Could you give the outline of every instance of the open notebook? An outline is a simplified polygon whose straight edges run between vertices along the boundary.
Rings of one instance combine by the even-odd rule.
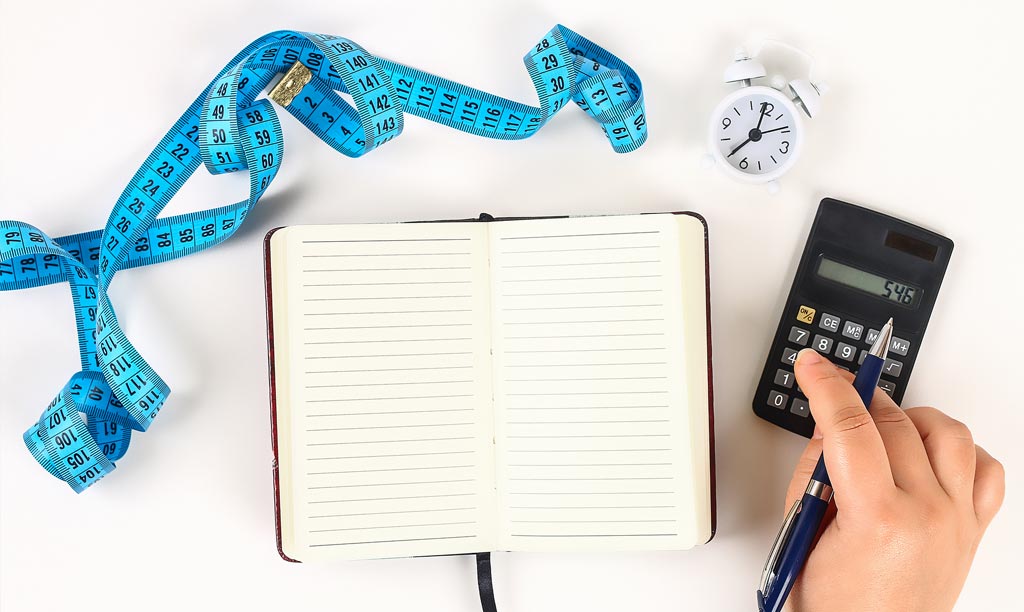
[[[267,237],[267,286],[279,549],[285,559],[301,561],[452,554],[491,551],[684,549],[710,540],[715,528],[706,232],[702,218],[688,214],[647,215],[468,222],[295,226],[272,231]]]

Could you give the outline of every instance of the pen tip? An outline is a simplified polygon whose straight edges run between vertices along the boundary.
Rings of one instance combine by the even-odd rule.
[[[893,319],[894,318],[890,317],[887,322],[887,325],[892,326],[894,325]]]

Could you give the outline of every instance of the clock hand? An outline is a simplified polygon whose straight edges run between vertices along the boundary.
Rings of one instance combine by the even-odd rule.
[[[769,133],[788,129],[790,126],[781,126],[783,127],[775,128],[770,130],[762,131],[757,127],[753,128],[749,133],[748,138],[743,142],[731,150],[731,152],[726,157],[728,158],[735,154],[747,144],[753,141],[760,141],[763,135]],[[762,118],[763,118],[766,105],[762,102]]]
[[[757,125],[755,129],[759,131],[763,120],[766,114],[767,106],[767,102],[761,102],[761,113]]]
[[[749,138],[733,149],[732,150],[727,156],[727,158],[731,157],[733,155],[737,152],[747,144],[751,142],[754,139],[750,138]]]

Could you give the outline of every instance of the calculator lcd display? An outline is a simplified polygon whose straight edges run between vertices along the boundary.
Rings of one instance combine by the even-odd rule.
[[[856,268],[822,256],[820,256],[816,274],[824,278],[844,285],[911,308],[916,308],[921,291],[919,288]]]

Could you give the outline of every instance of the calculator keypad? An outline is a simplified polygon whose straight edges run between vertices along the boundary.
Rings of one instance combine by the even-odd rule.
[[[855,340],[859,340],[863,333],[864,329],[863,325],[850,321],[846,321],[843,327],[842,336]]]
[[[768,406],[779,410],[786,411],[803,418],[811,418],[807,398],[796,384],[793,368],[799,350],[807,346],[830,358],[837,366],[847,370],[855,369],[854,363],[861,365],[868,352],[864,345],[871,346],[880,332],[853,320],[843,320],[840,316],[820,311],[805,305],[800,305],[794,317],[798,324],[791,326],[780,359],[782,366],[776,368],[767,399]],[[904,365],[902,361],[890,358],[885,361],[879,387],[891,396],[896,392],[897,386],[894,380],[900,378]],[[911,341],[893,336],[889,349],[893,356],[906,357],[911,347]]]
[[[892,359],[886,359],[883,366],[883,371],[884,373],[894,377],[899,377],[902,371],[903,363]]]
[[[853,361],[857,354],[857,348],[850,344],[841,341],[837,346],[835,353],[835,356],[844,361],[851,362]]]
[[[900,356],[907,356],[911,346],[911,342],[908,340],[894,336],[890,340],[889,350],[890,354],[894,354]],[[879,331],[871,328],[865,338],[865,342],[870,345],[876,341]]]
[[[819,327],[834,333],[838,331],[840,323],[840,318],[834,315],[826,313],[822,313],[819,323]]]
[[[819,334],[814,337],[812,348],[816,351],[822,354],[828,355],[831,351],[834,341],[832,338]]]
[[[794,325],[790,331],[788,338],[790,342],[804,347],[808,345],[810,334],[807,330]]]
[[[789,396],[774,390],[769,393],[768,401],[768,405],[780,409],[785,409]]]
[[[774,384],[784,387],[788,389],[793,387],[795,378],[793,372],[782,369],[777,369],[774,379]]]
[[[907,356],[910,346],[910,341],[901,338],[893,337],[891,340],[889,349],[891,353],[901,356]]]

